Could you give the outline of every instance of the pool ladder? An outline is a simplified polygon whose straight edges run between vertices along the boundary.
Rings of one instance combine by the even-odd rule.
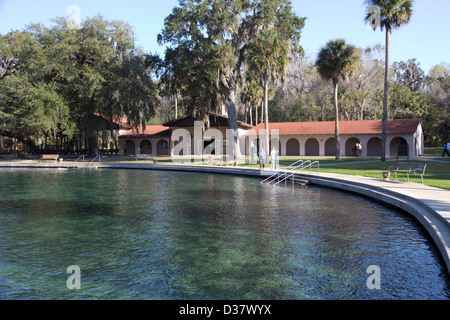
[[[295,175],[300,172],[304,170],[309,168],[309,173],[312,174],[312,167],[317,164],[317,174],[319,174],[319,170],[320,164],[318,160],[313,162],[309,160],[306,161],[300,160],[287,167],[281,168],[282,169],[259,183],[264,184],[278,186],[284,181],[286,187],[288,181],[292,183],[292,187],[296,184],[301,185],[305,185],[309,184],[309,181],[302,179],[295,179]],[[294,170],[298,170],[297,172],[293,172]]]
[[[85,155],[81,155],[81,156],[76,159],[76,160],[72,162],[74,166],[68,168],[75,169],[81,169],[92,168],[93,163],[98,159],[98,163],[99,161],[100,163],[101,159],[100,155],[98,155],[93,159],[86,164],[84,166],[85,161]],[[83,166],[76,166],[75,164],[80,161],[82,161],[83,165]]]
[[[98,159],[99,164],[101,162],[101,158],[100,155],[98,155],[88,163],[82,168],[92,168],[93,163]]]

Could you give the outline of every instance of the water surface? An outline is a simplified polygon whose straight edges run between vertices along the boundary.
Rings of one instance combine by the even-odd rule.
[[[0,299],[303,299],[449,299],[450,285],[444,264],[434,245],[415,221],[402,212],[356,196],[337,191],[313,187],[292,189],[261,186],[258,179],[221,175],[131,170],[78,170],[68,171],[24,169],[0,169]],[[81,270],[81,290],[69,290],[65,284],[69,276],[65,271],[69,265],[78,265]],[[369,290],[366,284],[369,275],[365,272],[371,264],[381,268],[381,290]]]

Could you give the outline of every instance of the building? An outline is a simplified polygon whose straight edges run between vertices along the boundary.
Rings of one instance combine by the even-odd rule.
[[[277,145],[282,156],[335,156],[335,121],[328,122],[305,122],[283,123],[270,123],[269,128],[274,136],[278,133],[279,139],[272,139],[271,144]],[[353,156],[353,147],[359,142],[363,145],[362,154],[363,157],[381,156],[381,144],[382,124],[382,120],[364,120],[360,121],[339,121],[341,147],[340,156]],[[396,157],[400,146],[408,151],[408,156],[421,156],[424,152],[424,142],[423,127],[420,119],[395,119],[388,121],[387,143],[386,154],[387,157]],[[259,139],[263,134],[264,124],[260,124],[246,133],[246,153],[248,154],[251,143],[259,144]]]
[[[324,122],[269,123],[269,128],[272,133],[271,143],[279,148],[281,156],[335,156],[335,121]],[[171,139],[174,132],[178,129],[186,129],[190,135],[191,154],[196,154],[196,150],[201,150],[215,141],[214,137],[203,139],[197,149],[192,141],[195,134],[195,124],[197,120],[191,116],[186,116],[158,126],[147,126],[145,131],[132,129],[122,133],[119,137],[119,155],[151,154],[159,156],[166,156],[173,155],[174,148],[178,142]],[[353,147],[359,142],[363,145],[362,157],[376,157],[381,155],[382,120],[364,120],[362,121],[340,121],[341,156],[353,156]],[[388,135],[386,153],[386,157],[396,157],[399,149],[406,149],[410,157],[423,155],[424,149],[424,142],[423,127],[420,119],[395,119],[388,122]],[[258,146],[263,139],[264,131],[264,123],[254,127],[238,120],[241,153],[249,156],[252,143]],[[225,140],[228,127],[228,117],[209,112],[209,123],[211,129],[218,129]],[[225,144],[222,154],[225,154]]]
[[[172,134],[178,129],[183,129],[190,133],[191,154],[195,154],[197,150],[192,142],[195,135],[196,125],[197,119],[192,116],[186,116],[157,126],[148,126],[143,130],[130,129],[119,136],[119,155],[152,154],[156,156],[164,156],[173,155],[174,148],[179,141],[172,141]],[[220,133],[224,140],[227,136],[226,130],[229,129],[227,117],[213,113],[208,113],[210,129],[217,129]],[[246,132],[253,127],[238,120],[238,129],[241,140],[241,153],[245,151],[243,141]],[[198,151],[208,145],[213,144],[217,137],[212,137],[200,142],[203,144],[199,146]],[[226,146],[224,142],[222,154],[224,154]],[[216,142],[215,148],[219,147]]]

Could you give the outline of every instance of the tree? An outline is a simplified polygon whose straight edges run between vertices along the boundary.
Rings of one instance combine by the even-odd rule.
[[[382,31],[384,28],[386,33],[385,60],[385,70],[384,91],[383,108],[382,131],[382,140],[381,161],[386,161],[386,150],[388,121],[388,101],[390,72],[390,63],[389,59],[390,55],[390,40],[391,34],[394,29],[397,29],[403,25],[409,23],[413,12],[412,6],[413,2],[412,0],[367,0],[366,3],[368,7],[367,13],[365,19],[366,23],[370,23],[373,29],[375,30],[379,27]]]
[[[249,106],[250,120],[250,124],[253,125],[253,106],[256,106],[255,111],[256,109],[256,113],[255,120],[256,118],[255,125],[259,124],[258,123],[258,107],[261,103],[263,99],[264,95],[263,89],[259,83],[250,78],[248,78],[245,84],[241,95],[241,99],[244,104]]]
[[[160,44],[166,43],[171,44],[173,49],[183,53],[188,57],[192,67],[190,72],[196,85],[196,90],[187,93],[192,96],[196,94],[204,106],[219,99],[218,103],[222,103],[226,106],[229,120],[229,129],[233,130],[234,136],[230,143],[234,158],[240,154],[239,147],[236,104],[239,100],[237,96],[242,82],[242,73],[246,60],[249,46],[264,26],[276,27],[283,35],[285,39],[289,39],[298,49],[300,37],[300,32],[304,24],[304,19],[298,17],[294,14],[289,0],[218,0],[214,1],[204,0],[180,0],[180,6],[174,8],[172,13],[165,20],[165,26],[158,38]],[[207,92],[213,91],[214,95]]]
[[[436,80],[442,78],[449,77],[450,75],[450,64],[448,63],[442,62],[444,63],[438,64],[433,66],[429,72],[429,77],[434,80]]]
[[[436,70],[440,73],[431,73],[430,79],[428,80],[427,91],[425,94],[430,105],[427,115],[423,118],[425,135],[425,143],[429,146],[439,146],[450,141],[450,67],[444,68],[438,68],[442,70]]]
[[[80,29],[72,29],[68,27],[65,19],[57,20],[57,25],[53,31],[58,42],[52,49],[60,51],[56,61],[64,72],[57,72],[55,76],[68,85],[64,85],[62,89],[71,107],[72,112],[80,130],[84,133],[88,140],[90,156],[97,156],[99,151],[97,135],[99,131],[107,129],[104,119],[97,117],[101,114],[111,121],[118,116],[124,116],[136,128],[145,127],[145,122],[154,115],[154,107],[157,102],[157,94],[156,87],[150,77],[150,66],[146,62],[144,54],[135,48],[134,39],[134,34],[130,25],[120,21],[107,21],[102,16],[87,18],[82,24]]]
[[[389,113],[389,118],[394,119],[422,118],[426,116],[428,112],[428,102],[425,95],[421,92],[411,90],[408,86],[400,83],[395,83],[390,86],[389,97],[390,104]]]
[[[338,95],[339,82],[350,77],[358,67],[360,59],[360,51],[354,46],[347,44],[343,39],[338,39],[333,41],[329,41],[325,46],[320,49],[317,59],[316,64],[319,73],[323,79],[332,80],[333,86],[334,87],[333,92],[335,119],[335,128],[336,160],[339,160],[340,156],[339,118]]]
[[[392,67],[394,72],[394,79],[395,83],[399,83],[403,84],[412,90],[416,92],[422,89],[425,77],[424,71],[420,67],[420,63],[415,59],[409,59],[408,61],[394,62]]]
[[[0,37],[0,54],[2,62],[2,75],[0,79],[0,135],[15,138],[24,143],[32,150],[38,146],[45,136],[55,137],[62,134],[69,136],[73,135],[73,122],[70,117],[68,107],[64,98],[58,91],[58,84],[48,80],[48,72],[51,60],[46,51],[45,46],[51,45],[51,40],[44,36],[49,31],[40,24],[31,24],[22,31],[12,31],[5,35]]]
[[[24,141],[34,141],[34,146],[45,136],[64,136],[71,137],[78,133],[89,141],[89,152],[92,157],[98,155],[98,135],[100,131],[111,130],[112,121],[119,117],[126,117],[130,123],[137,127],[145,126],[145,122],[154,115],[154,107],[157,103],[157,89],[151,78],[151,66],[142,52],[134,47],[134,35],[129,25],[120,21],[107,21],[100,16],[86,19],[79,29],[70,28],[66,19],[56,17],[54,26],[47,28],[39,24],[33,24],[20,31],[13,31],[0,38],[1,79],[0,84],[0,117],[1,129],[0,133],[12,137],[20,137]]]
[[[270,146],[269,141],[270,130],[269,129],[269,116],[268,112],[269,88],[269,81],[276,82],[283,82],[283,81],[289,61],[290,51],[291,50],[289,41],[284,39],[278,32],[276,29],[263,29],[258,35],[250,46],[249,51],[249,64],[253,66],[254,69],[259,70],[262,79],[264,91],[264,100],[263,98],[264,108],[265,136],[265,150],[269,151]]]

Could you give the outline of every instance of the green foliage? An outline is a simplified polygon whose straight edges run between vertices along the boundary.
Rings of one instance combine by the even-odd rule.
[[[181,90],[199,112],[205,112],[214,110],[218,104],[224,103],[228,109],[231,122],[238,119],[231,119],[236,112],[236,95],[243,83],[242,71],[248,60],[249,50],[263,29],[275,30],[285,41],[289,41],[291,53],[299,49],[300,32],[304,24],[304,19],[298,17],[293,13],[290,1],[282,0],[219,0],[215,1],[197,0],[182,0],[179,4],[165,20],[165,26],[158,38],[160,44],[169,44],[170,48],[166,51],[164,80],[167,86]]]
[[[416,59],[410,59],[404,63],[403,61],[399,62],[394,62],[392,67],[394,72],[394,81],[397,83],[401,83],[409,88],[413,91],[419,91],[422,87],[425,78],[424,71],[420,67],[420,63],[417,62]]]
[[[411,90],[408,86],[401,84],[394,84],[390,86],[389,93],[389,101],[390,105],[389,112],[389,119],[423,118],[428,112],[428,102],[425,95],[422,93]]]
[[[374,29],[380,27],[381,30],[385,29],[390,30],[396,29],[409,22],[411,18],[413,11],[413,0],[366,0],[366,4],[368,8],[378,7],[380,16],[379,26],[377,23],[372,24]],[[371,22],[374,12],[374,8],[373,10],[369,10],[365,18],[365,22]]]
[[[319,52],[316,63],[319,74],[326,80],[332,80],[334,84],[336,84],[351,77],[357,69],[359,65],[361,54],[359,50],[354,46],[348,44],[342,39],[336,39],[338,40],[329,41]]]
[[[150,76],[152,65],[148,63],[145,55],[135,48],[133,31],[130,25],[120,21],[108,21],[100,16],[86,19],[79,29],[70,28],[66,19],[56,18],[51,29],[39,24],[31,24],[21,31],[12,31],[0,38],[1,77],[0,84],[0,115],[3,129],[20,136],[27,135],[37,140],[45,136],[67,135],[70,139],[75,133],[82,133],[88,136],[96,135],[98,131],[110,128],[111,124],[98,114],[102,115],[110,120],[120,116],[125,117],[136,126],[145,125],[145,121],[153,117],[158,94],[157,89]]]

